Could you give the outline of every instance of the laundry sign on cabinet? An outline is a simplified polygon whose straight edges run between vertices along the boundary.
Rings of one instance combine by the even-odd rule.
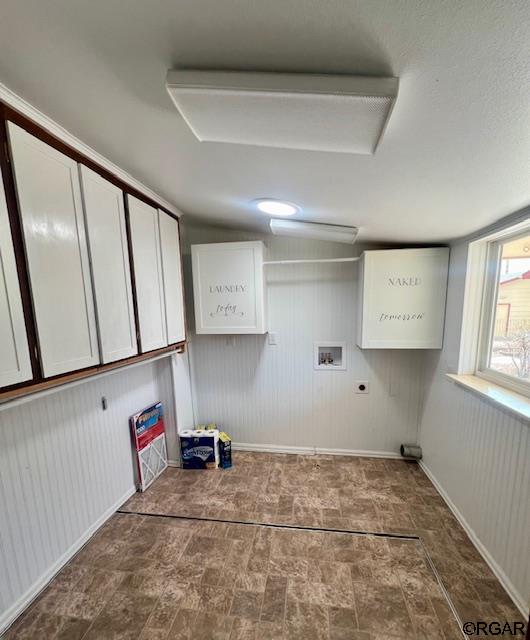
[[[266,333],[264,307],[263,258],[264,244],[260,241],[221,243],[198,245],[192,245],[192,262],[196,334],[261,334]]]
[[[364,252],[361,259],[359,276],[358,319],[358,333],[357,344],[363,348],[422,349],[442,347],[449,249],[445,248],[427,248],[368,251]]]

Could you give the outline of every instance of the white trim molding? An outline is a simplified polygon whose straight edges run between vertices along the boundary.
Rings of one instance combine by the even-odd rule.
[[[285,445],[239,443],[233,442],[232,449],[236,451],[244,451],[268,453],[279,453],[309,455],[329,455],[344,456],[365,457],[395,459],[403,459],[399,452],[383,451],[358,450],[342,449],[334,449],[314,447],[301,447]]]
[[[505,226],[494,232],[488,233],[469,243],[467,259],[461,334],[457,375],[475,375],[479,365],[479,354],[484,314],[485,291],[488,280],[488,247],[491,242],[503,239],[511,235],[530,229],[530,218],[527,217],[515,224]]]
[[[9,106],[45,129],[52,135],[58,138],[63,142],[89,158],[135,189],[156,202],[178,217],[182,215],[181,211],[172,204],[161,197],[138,180],[90,147],[42,112],[37,109],[2,83],[0,83],[0,99]]]
[[[484,284],[487,256],[487,242],[477,241],[469,245],[468,250],[465,283],[463,312],[458,367],[457,374],[462,375],[474,375],[476,370],[479,342]]]
[[[46,572],[40,576],[36,582],[10,607],[0,616],[0,634],[4,633],[8,628],[48,585],[51,581],[62,569],[67,563],[88,541],[94,534],[130,497],[136,493],[136,487],[133,486],[115,503],[108,509],[76,540],[64,554],[60,556],[54,564],[50,566]]]
[[[419,461],[420,467],[432,483],[462,527],[473,544],[499,581],[523,616],[528,619],[529,613],[529,606],[522,594],[519,593],[504,571],[498,564],[481,541],[476,533],[466,520],[437,479],[427,466],[424,461]]]
[[[520,418],[530,421],[530,398],[488,380],[484,377],[476,375],[464,375],[446,374],[447,378],[456,384],[466,389],[476,393],[493,404],[511,413]]]

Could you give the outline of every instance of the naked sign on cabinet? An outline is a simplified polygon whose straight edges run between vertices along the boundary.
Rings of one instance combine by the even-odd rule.
[[[441,348],[443,334],[448,258],[448,248],[429,248],[425,249],[408,249],[367,251],[363,253],[360,266],[358,306],[358,345],[363,348],[413,348],[418,349]]]

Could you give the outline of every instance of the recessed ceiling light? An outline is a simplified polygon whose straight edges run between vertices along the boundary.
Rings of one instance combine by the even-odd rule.
[[[259,210],[269,215],[280,216],[290,216],[295,214],[299,211],[299,207],[291,203],[273,199],[261,199],[256,201],[256,205]]]

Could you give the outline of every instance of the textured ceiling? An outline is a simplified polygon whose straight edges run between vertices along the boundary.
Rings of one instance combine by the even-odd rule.
[[[524,0],[103,0],[2,0],[0,7],[0,81],[192,217],[200,217],[230,226],[264,228],[269,219],[254,210],[249,201],[264,196],[287,199],[301,205],[304,219],[359,226],[362,240],[435,242],[464,235],[530,203],[530,3]],[[198,142],[172,104],[163,84],[168,68],[229,69],[399,76],[400,92],[389,126],[375,157]]]

